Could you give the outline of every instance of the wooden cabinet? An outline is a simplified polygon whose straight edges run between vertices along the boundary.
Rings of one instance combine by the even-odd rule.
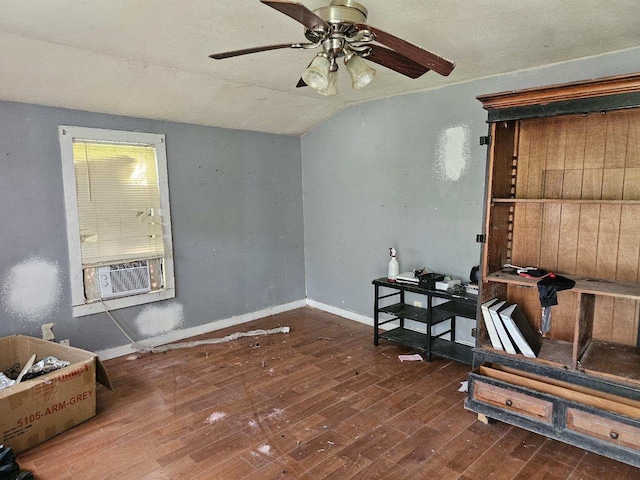
[[[535,331],[539,331],[542,311],[535,279],[521,277],[504,268],[505,264],[538,267],[575,280],[575,287],[558,293],[558,305],[551,307],[551,328],[536,359],[528,359],[519,366],[548,377],[556,370],[570,383],[578,382],[595,391],[611,392],[637,400],[640,383],[639,321],[640,317],[640,131],[640,78],[639,74],[478,97],[488,112],[490,135],[486,188],[484,229],[485,241],[482,252],[480,302],[496,297],[519,305]],[[591,413],[587,414],[580,409],[562,409],[565,434],[555,437],[608,455],[610,450],[591,447],[592,440],[582,442],[585,428],[593,428],[593,437],[607,440],[623,452],[635,452],[635,459],[629,462],[639,466],[636,410],[611,413],[605,407],[607,421],[601,424],[591,418],[600,407],[590,405]],[[519,356],[493,350],[483,320],[479,316],[477,348],[473,366],[478,367],[490,357],[498,365],[520,360]],[[486,389],[469,393],[468,407],[479,412],[478,405],[492,405],[494,415],[498,408],[509,415],[514,407],[498,406],[485,399]],[[619,437],[606,437],[603,428],[617,417],[626,428],[609,429]],[[505,393],[493,384],[493,396],[499,396]],[[522,426],[533,428],[527,421]]]

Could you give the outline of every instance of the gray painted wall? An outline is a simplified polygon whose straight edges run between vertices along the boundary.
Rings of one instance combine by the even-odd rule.
[[[387,275],[388,247],[397,247],[401,272],[422,266],[467,281],[471,267],[479,263],[480,247],[475,242],[475,234],[481,233],[486,157],[486,147],[479,146],[478,137],[487,134],[486,114],[476,96],[487,93],[615,75],[640,71],[640,48],[628,51],[475,81],[434,90],[359,105],[341,112],[302,137],[306,280],[309,299],[371,317],[373,308],[372,279]],[[457,135],[452,150],[464,152],[448,154],[442,142],[442,132],[454,127],[463,127],[467,140],[462,150]]]
[[[463,279],[480,258],[474,235],[481,231],[486,149],[478,145],[478,137],[487,133],[486,114],[475,97],[480,94],[640,71],[640,49],[627,51],[359,105],[342,112],[301,138],[297,138],[113,116],[0,101],[0,268],[0,336],[16,333],[39,336],[41,323],[54,321],[57,339],[70,338],[73,345],[96,351],[129,343],[104,313],[75,319],[71,316],[65,220],[57,126],[61,124],[166,133],[175,259],[177,297],[150,312],[149,305],[118,310],[114,314],[135,338],[142,338],[141,319],[152,317],[162,327],[180,311],[182,322],[171,328],[189,328],[299,300],[307,298],[371,317],[373,297],[371,279],[386,275],[389,246],[397,247],[402,270],[424,266]],[[33,316],[15,309],[33,299]],[[50,278],[53,271],[62,280],[57,284]],[[47,278],[43,289],[37,281],[39,276]],[[453,142],[443,141],[449,128]]]
[[[130,343],[105,314],[76,318],[71,315],[66,234],[61,165],[57,128],[60,124],[162,133],[166,135],[177,295],[175,299],[153,304],[153,311],[144,306],[113,311],[114,315],[137,340],[144,337],[141,319],[151,317],[158,327],[189,328],[303,299],[305,295],[300,148],[300,138],[104,115],[24,104],[0,102],[0,286],[0,336],[18,333],[39,336],[41,323],[54,322],[57,339],[69,338],[72,345],[91,350],[100,350]],[[57,284],[52,278],[52,272],[62,280]],[[171,325],[177,317],[182,320],[179,325]],[[39,277],[44,279],[44,287],[39,286]]]

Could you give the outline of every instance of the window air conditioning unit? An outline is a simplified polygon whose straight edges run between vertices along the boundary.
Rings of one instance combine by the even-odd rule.
[[[100,297],[104,299],[132,295],[149,292],[151,290],[151,286],[148,261],[144,260],[119,264],[115,264],[98,268],[98,273],[100,293]]]

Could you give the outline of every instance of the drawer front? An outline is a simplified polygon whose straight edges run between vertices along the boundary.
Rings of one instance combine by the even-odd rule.
[[[640,450],[640,428],[607,418],[573,408],[568,408],[566,415],[566,425],[567,429],[586,434],[592,437],[618,445],[636,450]]]
[[[473,385],[473,395],[476,400],[498,407],[506,411],[512,412],[540,421],[551,424],[552,420],[553,403],[549,401],[531,396],[526,394],[476,380]]]

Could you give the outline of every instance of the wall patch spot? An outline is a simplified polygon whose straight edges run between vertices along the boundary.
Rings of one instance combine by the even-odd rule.
[[[440,132],[437,142],[436,161],[437,168],[440,172],[440,176],[451,181],[458,181],[465,169],[469,158],[469,134],[467,125],[461,125],[448,128]]]
[[[146,337],[152,337],[174,330],[182,325],[184,320],[184,314],[182,305],[177,303],[164,306],[148,306],[142,310],[140,314],[136,317],[136,324],[140,333]]]
[[[26,320],[38,322],[50,316],[60,300],[62,286],[58,264],[38,257],[29,257],[9,270],[4,280],[2,290],[4,306],[7,312]]]

